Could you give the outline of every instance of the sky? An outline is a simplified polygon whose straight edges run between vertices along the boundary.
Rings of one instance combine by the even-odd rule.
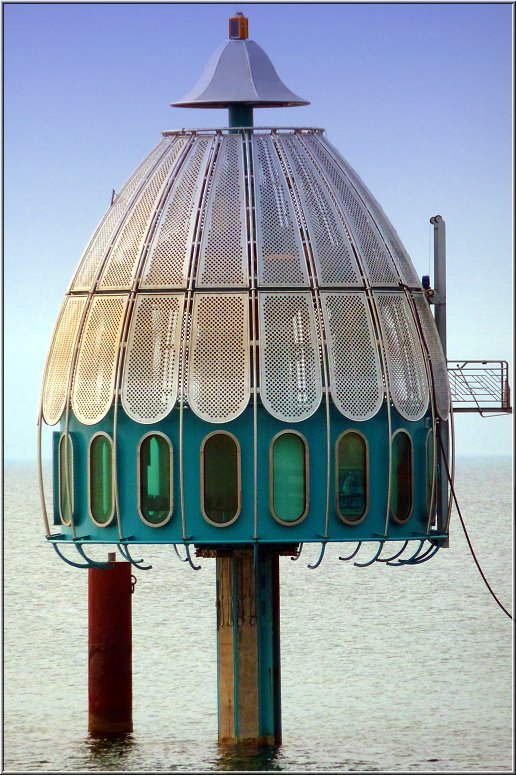
[[[249,17],[249,36],[266,50],[286,86],[312,103],[308,107],[255,110],[255,126],[323,126],[330,140],[364,180],[389,217],[411,257],[419,276],[431,273],[431,216],[441,214],[447,224],[447,296],[448,358],[508,360],[513,391],[512,50],[513,9],[510,3],[417,4],[331,3],[240,4],[192,3],[40,4],[4,3],[4,458],[34,459],[38,402],[46,354],[62,300],[84,248],[110,203],[112,189],[118,190],[159,139],[162,130],[226,126],[226,111],[169,108],[196,83],[210,55],[227,37],[227,18],[239,9]],[[512,455],[512,418],[458,414],[456,420],[457,455]],[[44,457],[51,457],[50,433],[44,433]]]

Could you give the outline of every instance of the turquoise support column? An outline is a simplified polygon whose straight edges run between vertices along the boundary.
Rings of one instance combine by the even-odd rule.
[[[251,127],[253,126],[253,107],[245,104],[235,103],[228,106],[228,126],[232,128]]]

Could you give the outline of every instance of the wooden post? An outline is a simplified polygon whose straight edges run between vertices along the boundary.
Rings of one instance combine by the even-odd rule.
[[[279,552],[259,547],[256,552],[251,549],[239,549],[217,552],[216,557],[219,739],[219,743],[252,743],[266,745],[281,744],[280,614],[279,605]]]
[[[110,554],[108,559],[113,565],[109,568],[89,568],[88,573],[88,687],[89,717],[88,728],[91,735],[106,736],[131,732],[133,728],[132,717],[132,630],[131,599],[132,591],[130,563],[114,562],[114,555]]]

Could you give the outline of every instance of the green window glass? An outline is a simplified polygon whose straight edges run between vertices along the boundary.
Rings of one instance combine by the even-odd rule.
[[[59,445],[59,506],[61,518],[64,524],[70,525],[73,512],[73,491],[74,487],[73,480],[73,449],[72,442],[69,436],[62,435]]]
[[[296,522],[304,515],[307,507],[307,482],[306,459],[306,448],[304,440],[298,435],[293,433],[283,433],[273,441],[272,452],[272,510],[275,517],[284,522]]]
[[[171,483],[172,460],[171,447],[167,439],[157,433],[145,437],[140,443],[139,470],[139,501],[140,513],[144,520],[153,525],[160,525],[170,517],[172,510]]]
[[[210,520],[218,524],[226,524],[231,521],[240,513],[240,490],[239,451],[238,444],[232,436],[224,433],[216,433],[206,438],[204,443],[202,457],[203,509],[205,516]]]
[[[367,450],[365,437],[356,432],[347,432],[340,437],[337,447],[337,461],[338,513],[346,521],[354,522],[360,520],[366,512],[367,506]]]
[[[428,432],[426,444],[426,499],[427,513],[430,514],[431,507],[433,478],[434,460],[434,452],[433,435],[432,430]]]
[[[394,435],[392,442],[391,496],[391,512],[395,519],[400,522],[406,521],[411,513],[412,505],[412,471],[411,448],[411,440],[407,433],[400,432]]]
[[[98,434],[92,440],[90,446],[90,457],[89,461],[90,469],[89,487],[90,511],[93,520],[102,526],[111,521],[114,506],[112,472],[112,441],[106,435]]]

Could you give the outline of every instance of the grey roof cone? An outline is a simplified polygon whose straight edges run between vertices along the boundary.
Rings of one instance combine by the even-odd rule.
[[[257,43],[249,39],[227,40],[216,50],[209,61],[197,85],[179,101],[172,103],[173,107],[204,108],[222,108],[239,103],[254,107],[284,107],[309,105],[309,101],[303,99],[288,89],[279,77],[269,57]]]

